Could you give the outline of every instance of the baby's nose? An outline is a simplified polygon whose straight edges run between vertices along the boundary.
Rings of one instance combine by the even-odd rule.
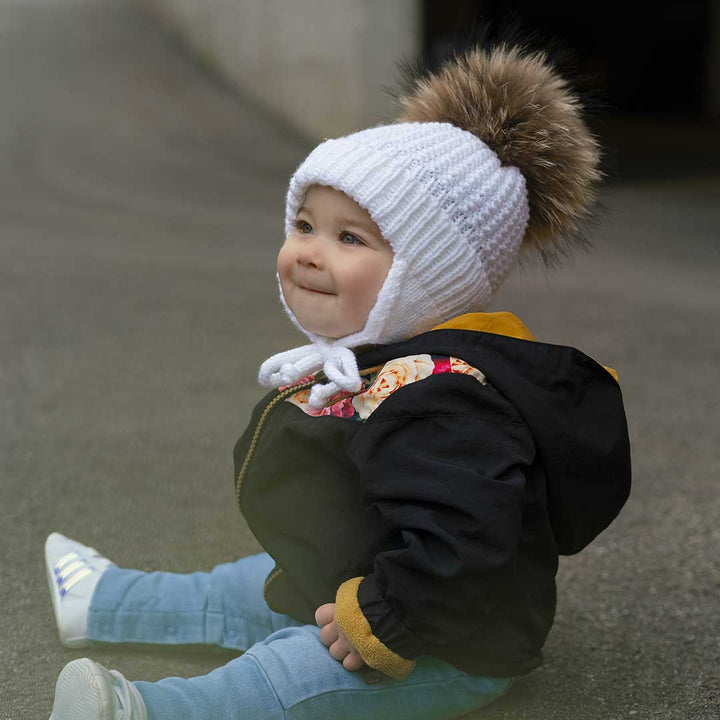
[[[321,248],[319,247],[320,243],[313,241],[311,242],[307,242],[298,253],[297,259],[299,263],[303,265],[317,268],[321,267],[324,263],[323,253]]]

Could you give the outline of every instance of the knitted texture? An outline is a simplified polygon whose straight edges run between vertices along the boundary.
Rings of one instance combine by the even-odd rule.
[[[319,144],[292,175],[286,197],[285,230],[287,236],[310,184],[328,185],[345,193],[366,209],[394,250],[393,263],[362,330],[334,341],[307,331],[297,322],[279,287],[281,302],[292,321],[313,343],[304,347],[305,363],[297,356],[297,371],[283,352],[264,362],[259,374],[260,384],[275,386],[327,364],[336,380],[327,386],[315,386],[309,402],[318,406],[336,390],[357,387],[360,378],[340,349],[366,344],[389,343],[417,335],[457,315],[483,310],[514,264],[530,217],[524,177],[516,167],[502,167],[496,154],[472,133],[446,122],[412,122],[377,126]],[[350,369],[345,374],[338,371],[339,365]]]

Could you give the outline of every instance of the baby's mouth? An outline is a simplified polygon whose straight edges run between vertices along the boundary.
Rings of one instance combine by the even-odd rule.
[[[333,293],[326,292],[309,288],[299,284],[298,285],[299,288],[312,293],[328,295],[332,295]]]

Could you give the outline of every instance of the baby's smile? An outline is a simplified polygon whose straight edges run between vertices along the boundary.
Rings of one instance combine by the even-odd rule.
[[[318,294],[325,295],[333,295],[334,293],[318,289],[318,288],[311,287],[309,283],[302,283],[298,282],[298,287],[304,290]]]

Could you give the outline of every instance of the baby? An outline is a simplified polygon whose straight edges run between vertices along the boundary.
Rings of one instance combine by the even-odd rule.
[[[287,192],[284,243],[276,260],[280,303],[310,344],[277,354],[261,364],[258,382],[269,389],[234,448],[236,499],[246,522],[266,552],[191,574],[123,570],[92,548],[53,532],[44,546],[48,578],[60,638],[67,647],[88,647],[97,642],[202,643],[243,650],[243,654],[205,676],[133,682],[87,658],[72,661],[59,673],[52,720],[229,720],[382,718],[426,720],[457,717],[500,698],[516,677],[538,667],[554,615],[558,555],[578,552],[615,519],[630,491],[629,439],[617,375],[574,348],[538,342],[514,314],[482,312],[522,251],[553,261],[567,252],[591,204],[600,175],[598,146],[580,117],[580,104],[542,54],[502,46],[458,55],[435,74],[408,76],[400,120],[320,143],[294,172]]]

